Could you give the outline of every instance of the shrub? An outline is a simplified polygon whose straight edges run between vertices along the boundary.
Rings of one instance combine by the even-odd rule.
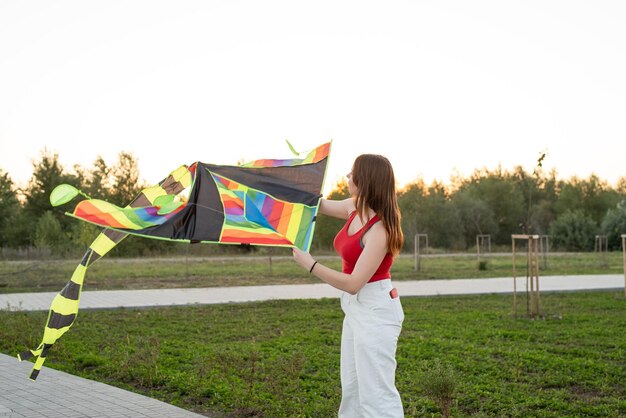
[[[575,210],[566,212],[555,220],[550,227],[550,234],[556,247],[570,251],[588,251],[593,250],[597,226],[591,217],[582,210]]]
[[[46,248],[50,249],[54,254],[59,255],[64,254],[67,247],[67,238],[63,231],[60,223],[51,211],[46,211],[40,218],[37,223],[34,242],[37,248],[41,249]]]
[[[602,233],[607,236],[608,244],[608,248],[611,250],[621,250],[621,235],[626,233],[626,202],[622,201],[621,203],[617,204],[616,208],[609,209],[602,222],[601,227]]]

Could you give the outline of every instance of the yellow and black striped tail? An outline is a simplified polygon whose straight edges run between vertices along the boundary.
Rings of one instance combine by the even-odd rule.
[[[46,344],[42,344],[35,350],[29,350],[21,353],[17,356],[19,361],[27,360],[34,357],[37,357],[35,364],[32,369],[29,378],[34,381],[36,380],[40,372],[40,370],[46,358],[47,353],[49,349],[52,345]]]
[[[120,231],[109,229],[104,229],[91,244],[80,263],[75,270],[71,278],[60,292],[53,299],[45,327],[42,341],[36,349],[25,351],[17,355],[19,361],[27,360],[32,358],[36,359],[30,376],[30,380],[36,380],[46,358],[48,351],[63,334],[69,330],[77,316],[82,288],[87,269],[129,235]],[[133,207],[141,207],[151,205],[157,197],[164,195],[177,194],[191,183],[191,176],[186,166],[181,166],[158,185],[143,190],[128,206]]]
[[[68,331],[77,317],[83,282],[88,267],[117,245],[127,234],[107,229],[100,233],[91,245],[80,263],[75,270],[71,278],[60,292],[53,299],[44,331],[44,335],[41,343],[37,349],[23,352],[18,355],[19,361],[36,358],[30,377],[32,381],[36,379],[45,360],[48,351],[63,334]]]

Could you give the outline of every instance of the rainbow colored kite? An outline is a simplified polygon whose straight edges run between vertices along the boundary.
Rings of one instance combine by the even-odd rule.
[[[123,208],[104,201],[90,198],[70,185],[59,185],[52,193],[50,199],[53,207],[66,203],[80,194],[88,198],[78,203],[70,215],[105,228],[92,243],[69,281],[52,302],[42,341],[38,348],[18,354],[19,361],[35,357],[35,364],[29,378],[35,380],[51,347],[73,324],[77,314],[82,287],[87,269],[130,234],[172,241],[295,247],[307,252],[311,244],[331,146],[330,141],[307,153],[304,158],[256,160],[239,166],[217,165],[197,162],[189,166],[182,165],[157,185],[145,189],[127,206]],[[300,155],[288,144],[295,155]]]

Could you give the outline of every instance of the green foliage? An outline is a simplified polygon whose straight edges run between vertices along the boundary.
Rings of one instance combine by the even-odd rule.
[[[405,186],[398,194],[398,203],[402,216],[401,220],[403,233],[405,237],[403,251],[413,251],[414,241],[415,234],[423,232],[418,230],[418,209],[427,194],[427,190],[423,180],[420,179]]]
[[[339,369],[341,323],[343,316],[336,299],[325,299],[141,309],[103,310],[83,310],[71,330],[50,350],[46,366],[122,387],[210,416],[325,417],[336,415],[341,396]],[[546,293],[540,297],[547,316],[541,320],[515,320],[512,315],[512,295],[403,298],[405,320],[398,344],[396,384],[402,397],[406,416],[440,416],[441,408],[429,397],[424,376],[433,375],[430,381],[440,394],[454,393],[450,414],[455,417],[541,416],[546,417],[580,416],[617,417],[626,415],[624,388],[626,341],[621,337],[626,326],[626,308],[622,291]],[[0,311],[0,351],[11,355],[37,344],[48,312]]]
[[[166,254],[171,253],[178,247],[191,244],[185,243],[180,243],[156,239],[149,239],[131,235],[130,235],[121,242],[110,251],[109,255],[113,257],[122,257],[126,258],[131,257],[145,257],[156,256],[160,254]]]
[[[334,238],[337,233],[344,225],[345,221],[340,219],[334,218],[328,216],[318,215],[316,220],[315,229],[315,235],[312,244],[312,248],[315,250],[328,250],[333,248],[333,244]],[[327,197],[328,199],[339,200],[346,199],[350,197],[347,183],[345,179],[335,184],[331,192]]]
[[[89,246],[98,235],[102,229],[95,225],[84,222],[76,222],[70,229],[69,238],[70,236],[71,245],[77,255],[85,252]]]
[[[526,187],[515,176],[500,169],[493,172],[487,170],[477,171],[467,180],[460,185],[459,191],[463,191],[472,198],[485,202],[493,213],[493,218],[497,223],[497,230],[492,238],[495,244],[510,244],[511,234],[520,233],[525,223],[526,210],[525,196],[529,193],[521,187]]]
[[[457,385],[457,378],[452,367],[443,363],[438,357],[431,362],[427,362],[426,369],[421,378],[421,384],[423,392],[437,404],[444,418],[450,417],[452,403]]]
[[[417,180],[403,189],[398,196],[398,203],[401,211],[403,232],[405,236],[404,251],[413,251],[416,233],[427,234],[429,238],[429,245],[433,247],[458,249],[464,247],[462,236],[462,227],[460,215],[457,208],[451,201],[447,190],[441,183],[433,182],[428,188],[422,180]]]
[[[75,175],[65,173],[63,168],[58,159],[58,154],[52,154],[44,148],[38,161],[33,162],[33,173],[28,186],[25,192],[26,199],[24,207],[26,224],[29,230],[28,235],[31,243],[35,243],[35,234],[39,219],[47,212],[51,209],[50,199],[50,195],[55,187],[62,183],[66,183],[78,188],[80,188],[79,178]],[[63,215],[64,206],[60,206],[61,210],[50,212],[57,220],[61,226],[61,230],[67,230],[72,221]]]
[[[31,233],[31,226],[32,218],[27,215],[24,210],[21,204],[17,212],[12,217],[6,218],[7,223],[6,223],[5,228],[2,234],[4,244],[0,246],[4,246],[12,248],[26,247],[32,243],[30,235]]]
[[[139,193],[143,187],[139,180],[139,172],[137,160],[133,155],[127,152],[121,152],[118,156],[118,163],[111,169],[112,175],[112,182],[109,195],[111,202],[121,207],[127,206]],[[101,170],[102,168],[98,166],[97,169]]]
[[[576,177],[572,177],[568,182],[561,181],[558,188],[560,188],[557,201],[555,206],[557,217],[569,211],[573,211],[578,209],[588,214],[596,224],[600,224],[608,209],[615,207],[618,202],[623,199],[617,191],[612,189],[608,186],[607,182],[600,179],[595,175],[591,175],[588,179],[580,179]]]
[[[518,166],[511,172],[498,168],[477,170],[467,178],[457,177],[450,188],[434,181],[429,187],[420,178],[397,192],[402,218],[402,227],[405,237],[404,252],[412,252],[416,233],[428,233],[430,247],[452,250],[463,250],[473,246],[477,234],[490,234],[494,246],[511,246],[511,234],[525,233],[548,234],[554,221],[569,211],[578,209],[587,214],[598,225],[605,220],[615,225],[617,214],[614,210],[618,202],[626,199],[626,178],[621,179],[614,189],[594,175],[586,179],[557,180],[555,170],[545,176],[538,159],[538,167],[531,175]],[[0,205],[0,214],[11,212],[10,216],[0,216],[0,238],[2,245],[15,247],[34,243],[36,226],[40,217],[50,209],[49,194],[58,184],[66,183],[84,190],[88,195],[124,206],[134,199],[143,187],[140,181],[137,159],[129,152],[121,152],[116,163],[110,167],[100,155],[89,169],[74,165],[74,173],[65,172],[56,155],[44,149],[40,157],[33,165],[33,175],[24,194],[25,200],[23,206],[17,202],[10,178],[0,172],[0,194],[5,193]],[[112,251],[112,256],[138,256],[179,252],[176,244],[139,238],[129,238]],[[334,237],[345,221],[318,215],[312,247],[314,251],[331,251]],[[68,204],[52,212],[60,223],[62,231],[74,240],[77,235],[74,226],[78,221],[62,215],[72,206]],[[347,183],[344,179],[333,187],[328,199],[344,199],[349,197]],[[610,241],[611,248],[616,249],[619,245],[614,232]],[[580,244],[564,244],[563,248],[581,248]],[[237,252],[229,246],[224,250],[220,249],[215,252]],[[606,218],[609,209],[614,211]],[[2,202],[11,202],[8,207]]]
[[[49,197],[54,188],[60,184],[65,183],[69,184],[77,188],[81,186],[76,175],[66,174],[58,158],[58,154],[52,154],[44,148],[41,154],[40,160],[33,162],[33,173],[26,191],[26,202],[25,207],[26,211],[38,217],[50,209],[50,202]]]
[[[111,193],[111,170],[101,156],[98,156],[93,164],[93,168],[89,171],[89,175],[87,176],[86,187],[87,194],[95,198],[103,200],[109,200]]]
[[[615,188],[615,191],[623,197],[626,196],[626,176],[624,176],[619,178],[617,184]]]
[[[21,207],[17,198],[13,183],[7,172],[5,174],[0,168],[0,247],[9,245],[12,241],[16,239],[18,235],[16,229],[19,214]]]
[[[490,208],[489,204],[480,198],[472,197],[469,190],[461,190],[455,194],[452,201],[460,218],[460,222],[463,227],[462,231],[465,249],[475,243],[476,235],[489,234],[492,236],[496,236],[498,232],[498,227],[493,210]]]
[[[60,223],[51,211],[46,211],[39,219],[36,226],[34,244],[35,242],[36,247],[41,249],[46,248],[50,249],[54,254],[59,255],[64,254],[67,247],[67,238],[63,231]]]
[[[550,233],[555,247],[571,251],[585,251],[592,250],[594,246],[594,240],[597,233],[597,226],[594,220],[582,210],[578,209],[572,211],[568,211],[561,215],[551,224]]]
[[[548,200],[542,200],[533,206],[530,217],[530,229],[534,234],[547,235],[549,228],[555,217],[554,209],[552,203]]]
[[[89,195],[125,206],[139,193],[142,187],[139,181],[139,174],[136,159],[131,154],[124,152],[120,153],[118,162],[111,170],[100,156],[95,160],[93,169],[87,170],[79,166],[74,166],[74,174],[65,172],[56,153],[52,153],[44,148],[38,160],[33,163],[33,173],[28,186],[24,193],[25,201],[23,209],[15,197],[10,179],[0,171],[0,245],[15,247],[22,245],[34,245],[40,248],[49,248],[57,255],[65,254],[69,251],[73,254],[84,250],[92,241],[86,242],[89,236],[95,237],[98,229],[65,216],[64,212],[70,208],[68,201],[72,194],[63,190],[58,190],[54,200],[60,205],[59,210],[50,211],[52,206],[50,200],[53,189],[62,184],[67,184],[66,190],[85,188]],[[128,244],[124,243],[114,250],[113,254],[129,256],[136,256],[168,251],[175,246],[171,243],[135,239]],[[51,218],[55,218],[57,222],[53,222]]]
[[[430,246],[440,248],[450,248],[457,249],[462,247],[464,243],[460,242],[461,233],[462,229],[459,215],[455,207],[451,202],[445,188],[442,184],[434,182],[428,189],[428,191],[417,207],[417,225],[419,232],[428,234]]]
[[[601,224],[601,230],[603,235],[606,235],[608,242],[608,248],[611,250],[620,250],[622,246],[621,234],[626,234],[626,201],[619,202],[615,208],[609,209]]]

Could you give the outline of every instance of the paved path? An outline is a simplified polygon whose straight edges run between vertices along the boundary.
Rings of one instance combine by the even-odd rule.
[[[166,306],[194,304],[210,304],[259,301],[277,299],[313,299],[329,297],[338,297],[339,291],[325,284],[288,285],[247,286],[220,288],[196,288],[172,289],[86,291],[81,294],[80,309],[131,307]],[[513,278],[437,280],[403,281],[393,282],[402,296],[421,296],[500,293],[513,293]],[[567,276],[550,276],[540,277],[540,291],[566,291],[592,289],[611,289],[624,287],[624,275],[611,275]],[[0,309],[13,309],[33,311],[48,310],[56,292],[0,294]],[[517,291],[525,290],[526,278],[517,278]]]
[[[76,418],[80,417],[103,418],[142,417],[167,418],[193,418],[202,416],[154,399],[104,384],[78,377],[45,367],[35,383],[28,379],[32,365],[30,362],[18,362],[16,357],[0,354],[0,418],[59,418],[63,417]]]
[[[28,362],[19,363],[16,358],[0,354],[0,417],[33,417],[88,417],[92,418],[109,417],[200,417],[198,415],[150,398],[44,367],[36,382],[28,380],[32,364]],[[250,286],[242,287],[219,288],[168,289],[125,291],[84,291],[81,297],[80,309],[161,306],[258,301],[276,299],[305,299],[335,297],[339,296],[339,291],[325,284],[304,285]],[[398,281],[394,283],[402,296],[422,296],[495,293],[513,293],[513,279],[509,278],[442,280]],[[549,276],[540,278],[540,291],[566,291],[600,289],[624,289],[624,275],[564,276]],[[0,308],[40,311],[47,311],[56,292],[40,293],[0,294]],[[518,292],[525,289],[526,278],[517,278]]]

